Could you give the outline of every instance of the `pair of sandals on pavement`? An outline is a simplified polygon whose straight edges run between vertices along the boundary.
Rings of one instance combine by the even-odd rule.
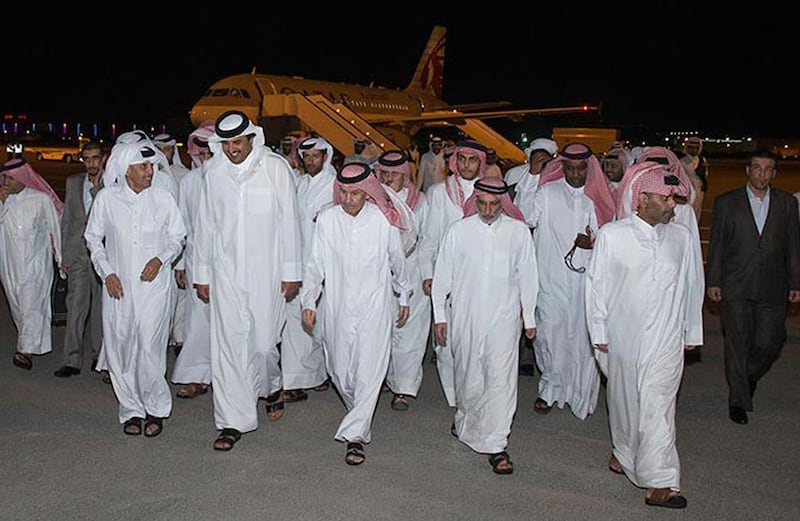
[[[266,405],[265,409],[268,420],[273,421],[277,421],[283,416],[285,407],[284,405],[285,401],[282,390],[278,390],[271,394],[266,399]],[[223,451],[228,451],[232,450],[235,444],[240,440],[242,435],[241,431],[231,428],[223,428],[213,444],[214,450]]]
[[[123,431],[126,435],[137,436],[142,434],[146,437],[157,437],[163,430],[163,418],[153,416],[148,414],[146,418],[134,417],[127,420],[123,425]]]
[[[669,488],[648,488],[646,493],[645,502],[648,506],[655,506],[674,509],[685,509],[688,503],[685,497],[678,492]],[[624,474],[624,470],[616,456],[612,454],[608,463],[608,469],[615,474]]]

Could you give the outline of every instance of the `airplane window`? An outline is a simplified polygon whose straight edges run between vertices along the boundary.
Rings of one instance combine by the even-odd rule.
[[[225,88],[220,88],[222,89],[214,89],[211,95],[214,97],[218,97],[225,96],[229,95],[229,89]]]

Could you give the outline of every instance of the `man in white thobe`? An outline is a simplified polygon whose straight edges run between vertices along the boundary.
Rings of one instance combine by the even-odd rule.
[[[533,212],[525,217],[533,230],[541,284],[536,313],[538,333],[534,343],[535,359],[540,371],[538,386],[538,396],[534,403],[534,411],[546,415],[555,403],[562,409],[568,403],[573,414],[582,420],[594,411],[599,393],[600,375],[593,356],[586,324],[584,306],[584,293],[585,267],[590,259],[593,235],[600,226],[612,218],[614,209],[613,199],[599,162],[587,145],[579,143],[565,145],[558,157],[550,161],[540,175],[540,186],[535,195]]]
[[[509,195],[514,203],[524,215],[530,215],[532,211],[534,198],[539,184],[540,173],[546,165],[557,153],[558,147],[556,142],[547,138],[537,138],[532,141],[525,151],[528,162],[507,170],[504,179],[509,188]],[[521,332],[520,337],[520,350],[519,371],[520,375],[534,376],[535,364],[533,346],[533,342]]]
[[[447,164],[444,157],[444,142],[441,137],[433,136],[428,143],[429,149],[420,156],[419,166],[416,178],[416,186],[419,191],[427,192],[430,187],[446,178],[447,170]]]
[[[281,364],[285,402],[293,402],[308,399],[308,394],[305,389],[312,388],[322,391],[328,388],[324,354],[319,329],[312,336],[302,327],[300,299],[293,299],[285,304],[286,314],[286,322],[281,337]],[[304,266],[310,253],[316,219],[323,209],[333,206],[334,186],[336,171],[332,164],[333,156],[333,147],[322,137],[308,137],[300,143],[297,150],[304,167],[305,175],[297,177],[297,200],[303,246]],[[324,300],[324,290],[319,297]]]
[[[211,365],[215,427],[221,431],[213,446],[215,450],[230,451],[243,433],[255,430],[258,426],[257,402],[265,398],[268,421],[277,421],[284,413],[278,344],[285,319],[284,302],[297,296],[301,279],[301,237],[294,182],[289,164],[265,145],[263,129],[253,124],[242,111],[231,110],[216,119],[215,134],[208,141],[213,156],[206,164],[206,174],[194,229],[194,281],[200,298],[210,304]]]
[[[485,178],[476,182],[474,193],[467,202],[464,218],[454,223],[444,237],[437,260],[432,293],[436,337],[439,344],[450,344],[454,359],[456,406],[452,433],[476,452],[490,455],[489,460],[495,474],[509,474],[513,472],[513,466],[506,449],[517,404],[518,353],[519,332],[524,322],[526,338],[535,338],[535,311],[538,288],[537,262],[532,237],[521,213],[511,202],[505,182],[499,178]],[[447,310],[448,294],[452,309]]]
[[[107,163],[115,169],[109,174],[119,182],[99,191],[94,201],[84,235],[94,268],[104,284],[103,307],[103,345],[96,369],[108,370],[118,403],[118,417],[125,433],[131,435],[157,436],[162,431],[162,421],[171,414],[172,404],[170,388],[165,376],[167,361],[166,345],[168,340],[172,307],[174,303],[172,264],[183,248],[186,231],[176,202],[170,193],[152,184],[157,153],[154,147],[140,141],[115,146]]]
[[[429,205],[429,212],[425,222],[419,246],[419,259],[423,282],[423,291],[430,296],[436,257],[442,240],[449,226],[463,217],[465,201],[473,194],[475,181],[485,176],[486,162],[485,146],[473,141],[464,141],[457,145],[449,160],[449,167],[453,174],[431,187],[426,194]],[[453,379],[453,360],[450,345],[438,345],[434,338],[437,369],[442,389],[449,406],[456,407]]]
[[[0,276],[17,333],[16,349],[13,359],[14,365],[26,370],[32,369],[32,355],[42,355],[52,351],[51,330],[52,309],[51,304],[51,289],[54,279],[54,258],[57,265],[61,266],[61,244],[60,217],[63,204],[48,183],[22,158],[10,160],[1,167],[2,181],[0,188]]]
[[[676,446],[675,413],[678,392],[683,372],[685,350],[703,343],[702,305],[704,296],[702,280],[697,280],[698,273],[692,235],[683,225],[673,222],[675,194],[682,195],[679,180],[660,164],[646,162],[630,167],[635,170],[629,201],[637,206],[636,213],[600,228],[587,274],[586,289],[586,311],[592,343],[607,379],[606,390],[613,454],[609,462],[610,471],[625,474],[637,487],[646,488],[645,502],[649,505],[683,509],[688,502],[680,493],[680,465]]]
[[[402,327],[409,315],[408,300],[410,289],[400,231],[400,215],[367,164],[351,163],[343,167],[335,182],[334,206],[324,210],[318,216],[310,254],[305,269],[301,296],[303,325],[311,332],[315,327],[321,327],[328,372],[347,410],[335,434],[335,440],[347,442],[346,464],[361,465],[365,461],[364,444],[371,442],[371,423],[389,361],[393,317],[396,309],[393,290],[401,296],[396,325]],[[317,318],[317,300],[325,284],[325,296]]]
[[[426,350],[431,323],[431,305],[429,296],[423,292],[422,281],[417,244],[412,245],[412,251],[406,255],[407,268],[412,291],[409,303],[410,309],[409,318],[403,327],[393,327],[391,354],[386,380],[386,384],[393,393],[391,405],[393,410],[402,411],[408,410],[411,398],[416,398],[422,382],[423,374],[422,365]],[[418,228],[422,228],[428,213],[428,206],[425,193],[418,191],[411,181],[412,161],[408,155],[400,151],[388,151],[379,157],[373,167],[388,194],[395,194],[412,212]]]
[[[177,141],[174,137],[167,133],[161,133],[156,135],[152,139],[153,143],[164,156],[167,160],[170,172],[178,189],[178,200],[180,196],[179,190],[181,181],[190,170],[183,163],[177,145]],[[176,354],[182,349],[184,342],[186,295],[186,288],[179,285],[176,280],[176,291],[175,306],[172,315],[172,322],[169,343],[174,347]]]
[[[170,380],[175,383],[184,384],[177,392],[178,398],[193,398],[206,393],[211,382],[210,337],[209,325],[210,319],[208,303],[200,300],[190,281],[194,279],[194,227],[205,175],[204,163],[213,156],[207,143],[214,132],[214,121],[209,119],[190,134],[187,146],[194,168],[181,179],[179,187],[179,206],[187,232],[185,247],[183,253],[175,266],[175,276],[178,287],[186,293],[183,326],[180,336],[183,340],[183,344],[177,355]]]

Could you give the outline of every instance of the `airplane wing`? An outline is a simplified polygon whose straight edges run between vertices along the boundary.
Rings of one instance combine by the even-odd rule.
[[[419,115],[406,117],[400,116],[394,116],[390,118],[380,119],[367,118],[371,123],[380,124],[402,123],[457,122],[472,119],[493,119],[506,118],[513,119],[528,116],[537,116],[597,112],[601,111],[599,106],[585,105],[581,106],[529,109],[517,109],[496,111],[466,112],[455,110],[442,110],[423,112]]]

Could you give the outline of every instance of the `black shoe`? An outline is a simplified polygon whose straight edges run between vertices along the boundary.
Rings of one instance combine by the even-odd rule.
[[[54,372],[54,376],[62,378],[65,378],[80,374],[81,370],[77,368],[65,365],[60,368]]]
[[[743,408],[739,407],[735,407],[731,406],[733,407],[729,407],[729,416],[730,420],[738,424],[742,424],[743,425],[748,423],[748,417],[746,412]]]
[[[93,359],[90,367],[91,372],[95,372],[98,361],[97,359]]]
[[[531,364],[523,364],[519,366],[519,375],[528,376],[534,376],[534,366]]]

